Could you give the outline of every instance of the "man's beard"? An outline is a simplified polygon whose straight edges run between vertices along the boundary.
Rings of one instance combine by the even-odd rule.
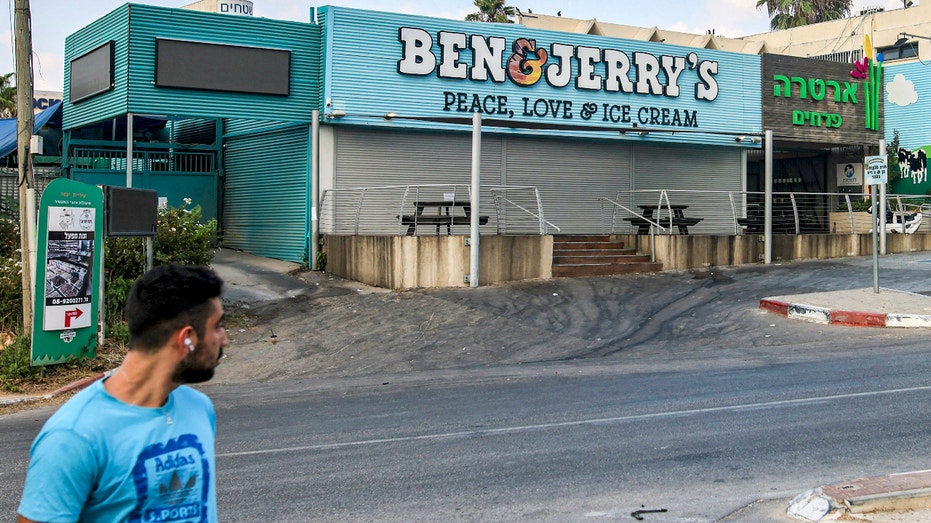
[[[184,360],[179,363],[174,372],[173,381],[180,383],[194,384],[209,381],[214,376],[216,364],[209,364],[205,367],[198,359],[202,347],[198,347],[195,351],[191,352]],[[219,357],[222,358],[223,348],[219,348]]]

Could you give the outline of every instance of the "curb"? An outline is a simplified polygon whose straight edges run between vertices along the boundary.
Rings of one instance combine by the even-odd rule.
[[[870,478],[864,478],[813,489],[796,496],[787,509],[787,514],[794,518],[815,523],[825,520],[838,520],[849,514],[861,514],[882,511],[894,511],[924,509],[931,506],[931,471],[917,471]]]
[[[73,382],[51,392],[46,394],[34,396],[27,396],[0,398],[0,406],[5,405],[10,405],[34,401],[50,399],[73,391],[82,389],[107,375],[106,371],[105,373],[101,373],[96,376],[90,376]]]
[[[769,298],[760,299],[760,309],[783,315],[789,318],[803,320],[823,324],[832,324],[844,326],[883,327],[931,327],[931,315],[879,313],[840,310],[804,304],[790,303]]]
[[[76,390],[82,389],[88,386],[92,383],[106,376],[108,373],[101,373],[96,376],[90,376],[76,381],[62,387],[50,393],[49,396],[53,397]]]

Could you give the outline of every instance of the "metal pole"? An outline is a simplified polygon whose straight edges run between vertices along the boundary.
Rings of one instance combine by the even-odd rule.
[[[877,209],[877,186],[873,184],[873,189],[870,194],[871,196],[871,217],[873,222],[872,233],[873,265],[873,293],[879,293],[878,276],[878,256],[879,252],[878,243],[880,220],[878,220]]]
[[[886,212],[887,208],[886,197],[886,184],[884,183],[879,185],[880,195],[879,205],[880,221],[879,239],[880,245],[879,249],[881,254],[887,254],[886,235]],[[886,144],[884,139],[879,139],[879,154],[885,156],[886,156]],[[887,173],[888,171],[888,164],[887,166]]]
[[[99,300],[97,305],[99,326],[98,335],[98,343],[101,347],[105,343],[107,326],[106,315],[106,284],[105,280],[106,276],[104,271],[105,265],[105,248],[101,248],[97,268],[97,272],[100,276],[97,280]],[[105,242],[105,237],[100,240]],[[106,230],[104,235],[106,237]]]
[[[470,287],[475,288],[479,287],[480,244],[480,236],[479,232],[480,220],[480,183],[481,177],[480,173],[481,151],[481,114],[477,112],[473,114],[472,153],[471,187],[470,208],[470,276],[469,281]]]
[[[773,135],[771,130],[765,130],[765,171],[764,175],[765,179],[764,226],[764,264],[772,264],[772,210],[773,188]]]
[[[319,121],[320,111],[315,109],[312,113],[311,135],[310,168],[311,173],[310,186],[308,190],[310,196],[311,214],[311,229],[310,233],[311,249],[310,248],[311,257],[308,264],[310,268],[322,270],[322,267],[317,267],[317,259],[319,247],[319,219],[318,215],[320,191],[319,190],[319,158],[320,128]]]
[[[126,138],[126,188],[132,188],[133,163],[133,113],[127,113]]]
[[[152,269],[154,265],[154,236],[147,236],[145,239],[146,268],[146,272]]]

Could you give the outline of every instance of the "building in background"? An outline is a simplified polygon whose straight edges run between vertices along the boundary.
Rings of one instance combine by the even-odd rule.
[[[201,0],[197,2],[183,6],[182,8],[192,10],[223,14],[231,14],[249,16],[253,16],[253,2],[249,0]]]

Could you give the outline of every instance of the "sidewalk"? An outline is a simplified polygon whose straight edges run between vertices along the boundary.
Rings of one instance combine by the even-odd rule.
[[[801,494],[792,500],[787,511],[788,515],[799,520],[814,522],[838,520],[867,521],[874,523],[896,522],[931,523],[931,471],[925,470],[868,478],[863,478],[817,488]]]
[[[0,405],[9,405],[50,399],[77,390],[83,389],[95,381],[105,376],[106,372],[100,374],[75,381],[56,390],[46,394],[38,395],[32,395],[16,394],[0,392]]]
[[[931,522],[931,471],[915,471],[854,480],[816,488],[801,494],[791,501],[787,511],[788,515],[799,520],[815,522],[841,519],[876,523],[893,522]],[[848,290],[768,297],[760,300],[760,308],[791,318],[818,323],[857,327],[931,327],[931,296],[880,287],[878,293],[871,287]]]
[[[881,327],[931,327],[931,297],[920,294],[884,288],[879,288],[879,293],[875,293],[872,287],[848,290],[768,297],[760,300],[760,308],[795,319],[799,319],[819,323],[852,326]]]

